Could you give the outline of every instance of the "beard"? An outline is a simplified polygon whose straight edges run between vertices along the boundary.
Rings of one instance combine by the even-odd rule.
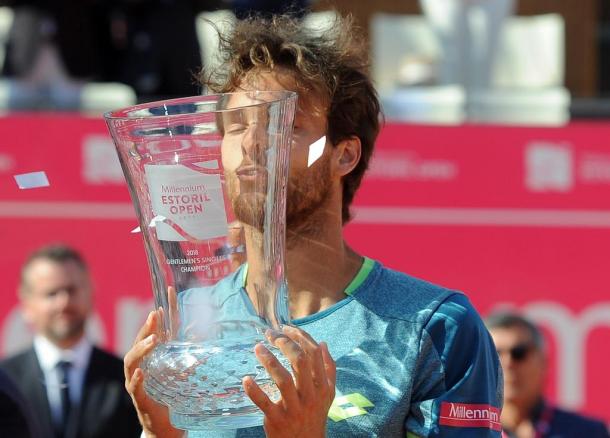
[[[315,167],[299,170],[292,170],[289,175],[286,200],[286,224],[288,239],[292,236],[315,236],[325,224],[322,213],[330,196],[331,187],[330,166],[330,157],[324,156],[318,160]],[[234,214],[237,220],[246,225],[252,226],[260,232],[264,232],[265,220],[265,205],[267,201],[267,184],[260,184],[254,188],[247,184],[242,184],[235,174],[229,174],[227,178],[229,196]]]
[[[331,193],[330,160],[326,155],[319,159],[315,168],[310,168],[293,172],[289,180],[288,186],[286,216],[288,241],[290,242],[291,236],[310,237],[316,236],[324,226],[325,219],[323,213]]]
[[[84,332],[86,323],[86,319],[81,318],[73,320],[67,323],[60,323],[52,324],[47,328],[46,332],[46,336],[50,339],[54,341],[59,342],[65,341],[71,339],[79,338]]]
[[[265,219],[265,211],[266,193],[252,193],[239,194],[231,198],[231,200],[233,211],[237,220],[243,224],[251,226],[260,232],[263,232]]]
[[[252,227],[261,232],[263,231],[265,218],[265,205],[267,197],[267,184],[248,182],[241,181],[235,173],[231,172],[226,177],[228,190],[228,194],[235,217],[241,223]]]

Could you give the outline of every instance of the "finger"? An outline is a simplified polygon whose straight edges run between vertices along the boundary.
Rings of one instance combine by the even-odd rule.
[[[156,320],[158,317],[157,312],[154,310],[149,313],[147,319],[136,335],[132,349],[124,356],[124,373],[126,382],[130,379],[133,373],[133,369],[139,365],[139,360],[136,361],[138,352],[132,352],[133,349],[145,339],[149,337],[154,333],[156,325]]]
[[[316,341],[309,334],[303,330],[297,327],[289,325],[284,325],[282,328],[284,334],[292,338],[299,343],[304,342],[316,346],[318,345]]]
[[[245,392],[255,405],[270,419],[271,419],[279,414],[278,407],[267,395],[254,380],[251,376],[247,376],[242,379],[242,384]]]
[[[278,339],[282,338],[286,338],[286,335],[281,332],[274,329],[268,329],[265,331],[265,335],[269,342],[274,346]]]
[[[156,325],[156,332],[161,336],[164,341],[170,340],[172,333],[172,321],[171,319],[172,313],[170,308],[168,313],[166,309],[161,306],[156,311],[157,316],[156,317],[157,324]],[[166,318],[166,313],[170,318],[169,320]]]
[[[124,370],[126,383],[128,383],[132,377],[136,368],[138,368],[144,356],[151,352],[155,346],[158,338],[156,334],[153,333],[138,342],[128,351],[124,357]]]
[[[163,335],[167,336],[167,329],[164,331],[165,326],[166,328],[165,319],[165,309],[161,306],[159,306],[156,311],[156,325],[155,330],[159,333]]]
[[[143,372],[140,368],[136,368],[130,379],[128,384],[126,384],[126,388],[128,392],[131,396],[133,401],[136,406],[140,406],[146,399],[146,395],[143,386],[144,376]]]
[[[288,337],[280,337],[276,340],[275,344],[290,362],[295,376],[295,385],[299,395],[304,400],[311,400],[314,395],[314,388],[310,356],[294,341]]]
[[[334,395],[335,388],[336,382],[336,363],[332,358],[328,349],[328,345],[324,342],[320,342],[320,346],[322,350],[322,354],[324,363],[324,366],[329,387],[333,390],[333,397]]]
[[[126,385],[127,391],[131,397],[134,406],[141,424],[144,426],[150,422],[149,413],[147,412],[146,405],[150,400],[147,395],[144,388],[144,372],[138,367],[134,372],[129,385]]]
[[[320,347],[311,336],[304,331],[292,326],[284,326],[284,333],[299,345],[307,354],[310,360],[312,378],[312,382],[315,389],[316,393],[327,385],[327,380],[322,351]]]
[[[153,310],[149,312],[149,313],[145,322],[139,330],[136,336],[134,341],[134,345],[143,339],[147,337],[155,331],[154,328],[156,327],[157,311]]]
[[[298,395],[292,376],[289,371],[285,369],[275,356],[262,344],[257,344],[254,350],[256,357],[266,370],[279,389],[282,399],[283,404],[287,407],[292,406],[297,406],[298,402]]]
[[[170,285],[168,288],[168,305],[169,309],[170,329],[171,330],[170,335],[171,338],[175,338],[178,334],[179,318],[178,310],[176,289]]]

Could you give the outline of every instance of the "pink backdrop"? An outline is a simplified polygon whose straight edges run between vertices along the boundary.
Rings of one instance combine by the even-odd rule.
[[[523,310],[542,325],[549,337],[551,362],[548,395],[560,404],[610,420],[606,399],[610,384],[605,369],[610,358],[610,271],[606,268],[610,244],[610,124],[578,122],[562,128],[446,127],[387,125],[381,135],[373,164],[356,201],[355,220],[346,229],[347,240],[358,250],[394,268],[466,292],[483,315],[500,306],[512,306]],[[29,339],[18,309],[15,293],[20,265],[30,251],[49,241],[65,241],[82,251],[90,263],[96,285],[96,316],[90,326],[92,335],[109,348],[123,354],[151,306],[150,282],[140,235],[129,233],[137,224],[110,139],[102,120],[70,116],[23,115],[0,118],[0,231],[3,300],[0,304],[0,349],[4,355],[22,347]],[[51,187],[27,190],[18,189],[12,175],[41,170],[47,173]]]

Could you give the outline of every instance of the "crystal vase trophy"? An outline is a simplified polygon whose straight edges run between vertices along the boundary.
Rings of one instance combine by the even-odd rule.
[[[288,301],[284,259],[286,190],[296,93],[284,91],[256,91],[193,97],[139,105],[105,114],[105,118],[116,147],[138,217],[151,275],[156,306],[162,316],[158,333],[162,341],[143,362],[145,391],[155,400],[168,406],[172,424],[181,429],[240,428],[263,424],[263,415],[242,390],[242,377],[251,376],[272,399],[279,398],[279,391],[265,369],[258,362],[253,351],[256,343],[264,343],[289,370],[289,363],[264,337],[265,330],[278,328],[289,321]]]

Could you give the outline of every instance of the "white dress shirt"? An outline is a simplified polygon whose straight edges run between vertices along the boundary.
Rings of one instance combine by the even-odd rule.
[[[71,362],[71,366],[68,373],[69,394],[71,405],[77,404],[81,401],[82,395],[83,384],[92,349],[92,343],[84,337],[71,349],[63,350],[59,348],[43,336],[35,336],[33,344],[37,357],[44,375],[45,385],[50,408],[53,421],[58,425],[61,421],[62,414],[61,397],[61,377],[59,369],[56,364],[62,360]]]

